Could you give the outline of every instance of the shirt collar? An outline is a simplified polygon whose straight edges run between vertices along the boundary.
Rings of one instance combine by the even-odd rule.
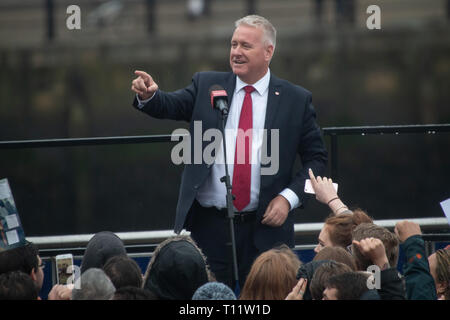
[[[264,76],[255,83],[252,85],[255,89],[260,95],[263,95],[266,90],[268,89],[270,80],[270,69],[268,69],[268,70]],[[235,93],[239,92],[243,88],[248,85],[248,84],[243,81],[237,75],[236,80],[236,84]]]

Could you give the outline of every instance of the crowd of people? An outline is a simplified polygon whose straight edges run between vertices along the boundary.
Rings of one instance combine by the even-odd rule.
[[[51,300],[276,300],[450,300],[450,246],[436,251],[427,258],[419,224],[409,221],[401,221],[396,224],[394,232],[375,224],[372,218],[361,209],[350,210],[337,195],[331,180],[325,177],[315,177],[311,171],[310,176],[317,200],[328,205],[332,212],[326,220],[318,238],[314,260],[303,264],[294,250],[285,245],[278,246],[261,254],[256,258],[246,279],[245,284],[238,295],[228,286],[216,280],[208,265],[208,259],[190,236],[178,235],[163,241],[154,251],[144,274],[136,261],[128,256],[123,241],[113,232],[100,232],[93,236],[87,245],[81,264],[81,275],[78,285],[54,285],[47,297]],[[44,281],[43,264],[35,245],[29,242],[24,246],[0,252],[0,300],[39,300],[38,294]],[[401,245],[405,256],[402,273],[398,272],[397,265]]]

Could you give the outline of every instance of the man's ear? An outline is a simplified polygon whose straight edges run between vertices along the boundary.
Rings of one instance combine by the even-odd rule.
[[[265,57],[266,61],[270,62],[271,58],[272,59],[274,51],[274,46],[270,44],[268,45],[267,46],[265,50]]]
[[[37,275],[36,268],[33,268],[30,274],[30,278],[31,277],[33,281],[37,281]]]

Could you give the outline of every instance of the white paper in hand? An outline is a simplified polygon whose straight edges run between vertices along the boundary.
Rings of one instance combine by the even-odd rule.
[[[450,226],[450,198],[441,202],[440,203],[441,206],[448,221],[448,222]]]
[[[312,186],[310,178],[305,180],[305,185],[304,192],[307,193],[311,194],[315,194],[315,192]],[[333,185],[337,193],[338,188],[338,184],[337,183],[333,183]]]

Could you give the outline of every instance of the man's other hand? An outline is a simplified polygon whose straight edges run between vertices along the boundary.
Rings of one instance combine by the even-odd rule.
[[[277,227],[282,225],[285,221],[288,216],[290,209],[290,205],[287,199],[280,195],[276,196],[269,204],[263,217],[262,223],[273,227]]]

